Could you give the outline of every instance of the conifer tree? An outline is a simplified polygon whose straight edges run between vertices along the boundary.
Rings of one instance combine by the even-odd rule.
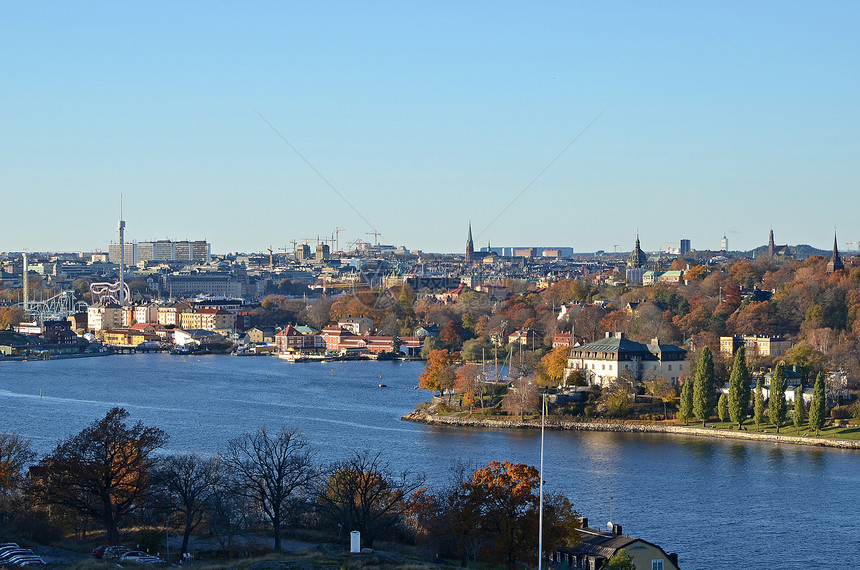
[[[729,412],[732,422],[736,423],[740,430],[746,418],[748,411],[751,396],[749,371],[746,362],[744,347],[740,347],[736,354],[730,375],[728,401],[729,401]]]
[[[785,421],[787,413],[787,404],[785,398],[785,394],[787,383],[784,367],[784,364],[781,362],[776,365],[772,376],[769,397],[769,414],[770,422],[775,426],[778,434],[781,426]]]
[[[764,421],[764,411],[765,409],[763,393],[762,380],[760,376],[758,376],[755,392],[754,413],[754,420],[758,429]]]
[[[701,419],[704,426],[708,418],[713,412],[716,398],[715,393],[715,376],[713,358],[710,349],[706,346],[702,350],[698,363],[693,388],[693,411],[697,418]]]
[[[721,424],[728,418],[728,397],[725,393],[721,393],[718,400],[717,409],[717,413],[720,420]]]
[[[813,397],[810,405],[809,414],[809,428],[815,430],[817,437],[820,431],[824,426],[825,416],[825,395],[823,375],[819,372],[816,378],[813,390]]]
[[[687,424],[689,418],[693,412],[693,379],[687,378],[681,388],[680,401],[678,414],[679,418]]]
[[[802,385],[796,386],[794,397],[794,411],[793,422],[797,432],[799,435],[799,430],[803,423],[805,409],[803,395]]]

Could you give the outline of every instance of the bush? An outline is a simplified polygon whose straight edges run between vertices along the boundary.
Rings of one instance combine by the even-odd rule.
[[[830,410],[830,418],[834,420],[840,419],[847,419],[852,417],[851,411],[848,406],[836,406]]]

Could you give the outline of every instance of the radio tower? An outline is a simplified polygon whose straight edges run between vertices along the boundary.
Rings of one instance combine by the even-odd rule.
[[[120,249],[119,287],[120,302],[120,306],[124,307],[125,300],[124,283],[124,237],[125,223],[122,217],[122,195],[121,198],[121,204],[120,219],[118,225]]]

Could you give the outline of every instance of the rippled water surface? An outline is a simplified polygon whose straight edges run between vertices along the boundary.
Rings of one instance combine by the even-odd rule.
[[[276,429],[285,424],[301,429],[315,447],[319,463],[340,459],[357,450],[380,451],[395,469],[425,473],[432,489],[447,484],[451,465],[460,461],[479,466],[496,459],[539,464],[539,432],[527,430],[485,430],[431,427],[399,420],[430,395],[414,389],[423,364],[386,362],[290,363],[266,357],[135,355],[74,360],[0,363],[0,431],[16,431],[32,439],[39,454],[50,451],[59,440],[76,433],[116,405],[126,408],[134,419],[163,429],[170,435],[167,451],[217,452],[229,439],[263,425]],[[855,568],[860,527],[856,515],[860,485],[860,452],[647,434],[547,432],[545,470],[548,491],[566,493],[593,527],[611,520],[623,525],[624,532],[661,545],[665,550],[678,552],[682,569],[745,568]]]

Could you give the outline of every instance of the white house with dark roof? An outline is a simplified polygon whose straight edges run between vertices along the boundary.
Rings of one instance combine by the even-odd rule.
[[[678,383],[680,377],[690,374],[690,365],[687,359],[687,351],[675,345],[661,343],[655,337],[650,344],[640,343],[627,338],[624,333],[606,333],[605,338],[591,343],[575,347],[571,351],[565,372],[565,377],[575,371],[583,371],[588,385],[607,385],[622,379],[637,382],[654,378],[665,378],[674,384]]]

